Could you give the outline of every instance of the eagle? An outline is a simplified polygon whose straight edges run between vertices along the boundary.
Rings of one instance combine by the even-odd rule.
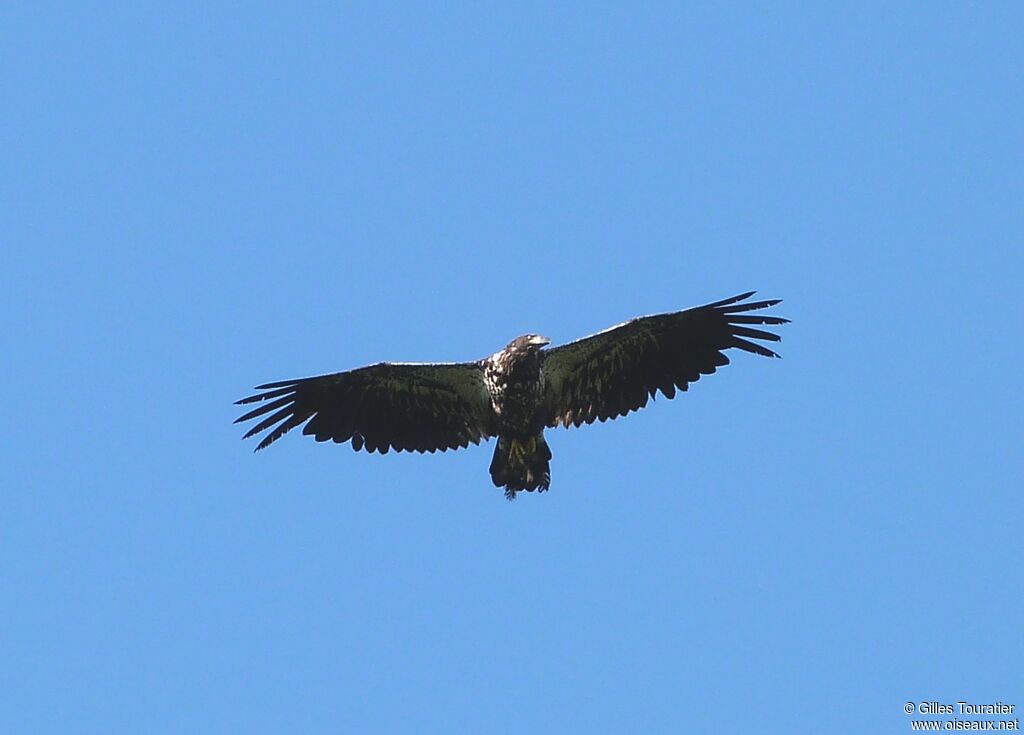
[[[550,339],[534,334],[521,335],[493,355],[473,362],[447,363],[381,363],[342,372],[257,385],[257,393],[237,401],[236,405],[259,404],[234,422],[259,421],[244,434],[244,440],[266,431],[255,450],[262,450],[297,426],[320,442],[350,443],[354,450],[387,454],[389,450],[425,452],[462,448],[496,436],[497,442],[490,467],[491,480],[512,501],[520,491],[545,491],[549,488],[552,453],[544,435],[545,428],[574,427],[624,416],[643,407],[659,393],[670,399],[696,381],[731,362],[724,352],[732,348],[769,358],[780,356],[760,342],[780,342],[779,335],[754,327],[789,323],[783,317],[751,313],[775,306],[781,299],[749,301],[754,291],[691,309],[635,318],[592,335],[549,349]]]

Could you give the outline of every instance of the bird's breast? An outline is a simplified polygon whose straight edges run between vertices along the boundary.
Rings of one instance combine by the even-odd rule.
[[[543,370],[538,366],[536,370],[529,371],[517,370],[506,371],[499,368],[485,372],[485,378],[495,413],[499,418],[503,432],[514,433],[533,431],[544,390],[545,380]]]

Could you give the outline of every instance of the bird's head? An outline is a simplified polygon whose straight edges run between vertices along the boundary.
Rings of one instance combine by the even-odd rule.
[[[514,352],[526,352],[535,351],[546,345],[550,344],[549,338],[534,334],[525,334],[515,339],[508,345],[506,349]]]

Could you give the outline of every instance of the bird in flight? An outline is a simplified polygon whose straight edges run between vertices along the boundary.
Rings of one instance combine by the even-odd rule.
[[[636,318],[579,340],[548,349],[551,340],[535,334],[522,335],[488,358],[462,363],[381,363],[333,374],[257,385],[258,393],[237,401],[236,405],[259,404],[234,422],[260,420],[243,435],[246,439],[266,431],[255,450],[262,450],[291,430],[305,423],[302,432],[318,441],[350,442],[353,449],[386,454],[389,450],[427,452],[462,448],[496,436],[497,443],[490,467],[492,481],[512,501],[520,491],[544,491],[549,488],[551,451],[544,436],[544,428],[577,426],[619,417],[641,408],[660,391],[667,399],[730,362],[724,351],[732,348],[774,359],[780,355],[756,341],[778,342],[780,336],[751,325],[784,325],[789,319],[752,313],[778,304],[781,300],[747,301],[755,292],[748,292],[728,299],[681,311]]]

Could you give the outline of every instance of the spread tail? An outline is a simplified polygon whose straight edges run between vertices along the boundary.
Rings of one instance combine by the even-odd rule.
[[[490,468],[493,483],[498,487],[504,487],[507,500],[514,500],[518,491],[545,491],[549,488],[550,478],[549,460],[553,457],[542,433],[530,438],[499,437]]]

